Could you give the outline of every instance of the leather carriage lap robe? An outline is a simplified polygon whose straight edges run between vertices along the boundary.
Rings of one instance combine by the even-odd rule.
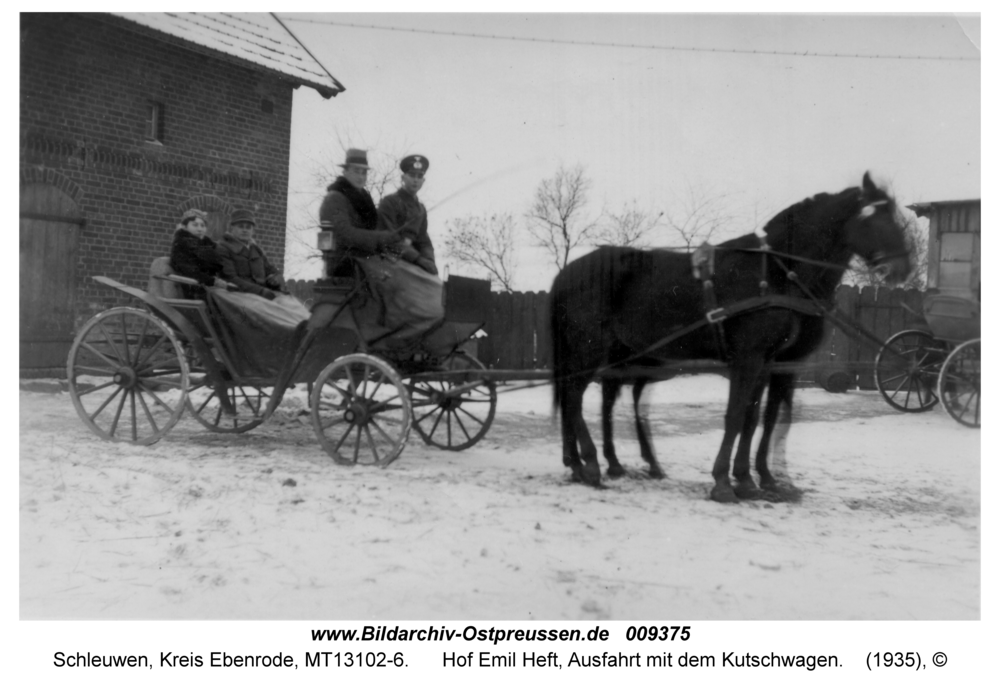
[[[271,300],[250,293],[234,292],[217,289],[208,289],[208,299],[225,346],[239,373],[244,376],[275,377],[285,361],[296,327],[310,316],[309,310],[293,296],[281,295]]]

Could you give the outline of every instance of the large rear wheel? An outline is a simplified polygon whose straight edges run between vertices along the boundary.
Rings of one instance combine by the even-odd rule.
[[[99,314],[85,324],[71,347],[67,363],[67,374],[70,395],[79,416],[91,431],[104,439],[148,445],[162,438],[179,420],[184,410],[189,383],[188,367],[184,352],[173,330],[150,312],[133,308],[118,307]]]
[[[445,360],[444,367],[447,371],[467,371],[471,373],[444,380],[421,380],[417,378],[410,380],[411,399],[414,407],[414,426],[427,444],[451,451],[460,451],[472,446],[485,436],[494,418],[497,402],[496,386],[494,382],[484,380],[475,373],[487,369],[478,359],[459,351]]]
[[[888,338],[876,356],[875,365],[875,376],[876,386],[886,401],[895,409],[905,412],[926,412],[939,402],[935,392],[936,382],[942,363],[948,355],[947,344],[938,341],[926,332],[914,329],[901,331]]]
[[[961,344],[952,351],[943,364],[938,381],[938,394],[947,412],[958,422],[971,428],[980,428],[981,370],[981,348],[980,339],[974,339]]]
[[[346,465],[362,464],[386,466],[398,457],[405,445],[412,423],[412,413],[409,395],[399,375],[387,362],[367,354],[358,353],[340,357],[322,370],[314,383],[310,404],[313,425],[320,443],[328,454],[338,463]]]

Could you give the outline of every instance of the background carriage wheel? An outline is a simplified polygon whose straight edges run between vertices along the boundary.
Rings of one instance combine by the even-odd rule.
[[[414,426],[426,443],[446,450],[457,451],[463,450],[475,444],[487,433],[494,418],[497,401],[495,382],[482,380],[458,395],[453,396],[446,394],[454,388],[472,383],[478,379],[474,378],[434,381],[410,380],[410,389],[414,410]],[[450,371],[480,371],[486,369],[485,365],[477,359],[463,352],[458,352],[447,359],[443,366]]]
[[[183,349],[172,329],[150,312],[133,308],[118,307],[99,314],[85,324],[72,345],[67,362],[67,373],[70,395],[78,414],[90,430],[104,439],[146,445],[156,442],[175,425],[183,413],[189,384],[188,366]]]
[[[875,365],[875,376],[876,386],[886,401],[895,409],[905,412],[924,412],[932,408],[939,400],[935,390],[937,377],[942,363],[949,353],[946,345],[924,331],[912,329],[899,332],[888,338],[876,356]]]
[[[310,409],[314,429],[323,448],[337,463],[348,465],[361,464],[386,466],[398,457],[404,446],[412,425],[412,411],[409,395],[398,373],[386,362],[370,355],[358,353],[340,357],[321,371],[314,384]]]
[[[981,355],[980,339],[974,339],[961,344],[952,351],[943,364],[938,381],[938,395],[948,413],[958,422],[969,427],[980,428],[980,407],[981,391],[980,387],[981,369],[980,363]]]
[[[191,388],[188,393],[187,406],[189,413],[200,423],[212,432],[225,433],[243,433],[259,426],[264,420],[263,415],[271,395],[265,388],[253,385],[240,385],[230,386],[227,391],[231,403],[237,410],[238,414],[236,418],[225,415],[214,389],[208,384],[206,375],[192,372]]]

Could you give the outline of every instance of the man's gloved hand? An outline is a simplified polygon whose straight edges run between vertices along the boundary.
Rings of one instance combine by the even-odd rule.
[[[384,231],[378,236],[377,245],[378,250],[393,258],[398,259],[406,246],[405,242],[396,232]]]
[[[438,271],[434,262],[426,257],[418,257],[415,262],[415,264],[428,273],[432,275],[437,275]]]
[[[406,245],[403,249],[401,253],[401,258],[407,261],[412,263],[416,263],[420,257],[420,253],[410,245]]]
[[[275,291],[267,289],[262,289],[261,296],[262,296],[269,300],[274,300],[277,294]]]
[[[276,274],[272,274],[267,276],[265,282],[269,287],[280,290],[285,290],[285,281],[280,275]]]

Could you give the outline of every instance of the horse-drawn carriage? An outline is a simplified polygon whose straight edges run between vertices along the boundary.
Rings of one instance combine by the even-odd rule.
[[[886,401],[897,410],[908,412],[925,412],[940,403],[952,417],[963,425],[976,428],[980,426],[981,295],[980,288],[980,200],[956,202],[940,202],[913,206],[919,215],[930,215],[928,289],[923,302],[923,321],[913,328],[901,331],[887,339],[876,357],[876,384]]]
[[[67,370],[70,396],[82,421],[104,439],[149,445],[166,435],[187,412],[211,432],[241,433],[255,428],[272,416],[289,387],[306,383],[312,424],[323,449],[339,463],[387,465],[399,455],[413,426],[427,443],[447,450],[462,450],[476,443],[488,431],[496,410],[496,384],[478,374],[484,365],[462,348],[484,324],[489,282],[452,276],[445,284],[445,320],[411,345],[393,344],[391,333],[364,319],[370,294],[359,271],[356,278],[325,279],[316,286],[308,319],[264,322],[220,289],[207,289],[205,299],[184,299],[175,284],[194,282],[165,272],[162,258],[154,262],[148,292],[102,277],[95,279],[138,300],[139,307],[116,307],[90,318],[77,335],[68,357]],[[321,234],[321,246],[332,250],[331,236]]]
[[[234,316],[221,316],[223,293],[209,293],[205,302],[158,296],[102,278],[97,279],[142,301],[144,309],[118,307],[95,317],[84,326],[71,349],[68,368],[71,396],[83,421],[101,437],[149,445],[167,433],[186,410],[211,431],[248,431],[271,416],[290,385],[311,383],[309,410],[320,445],[338,462],[386,465],[399,456],[412,425],[428,443],[456,451],[473,445],[487,432],[496,411],[497,380],[552,380],[561,422],[563,462],[577,480],[598,486],[601,478],[594,445],[582,417],[582,393],[592,380],[602,381],[605,452],[613,476],[622,473],[612,446],[609,415],[622,381],[633,382],[636,405],[644,383],[698,367],[701,361],[727,368],[731,380],[723,441],[714,465],[712,499],[728,503],[757,489],[750,475],[749,452],[764,389],[769,390],[756,466],[763,488],[778,486],[767,467],[768,444],[782,407],[789,417],[796,366],[821,342],[824,317],[832,315],[833,293],[854,254],[898,281],[911,271],[904,227],[892,198],[865,174],[861,185],[833,194],[821,193],[784,209],[763,228],[765,236],[747,235],[715,246],[706,264],[692,264],[691,254],[606,247],[568,264],[552,285],[550,316],[554,369],[534,372],[490,370],[460,348],[484,324],[488,283],[451,277],[445,287],[445,321],[421,339],[415,350],[391,345],[391,335],[372,333],[357,316],[368,296],[364,279],[326,279],[317,286],[309,317],[280,334],[248,335],[253,326],[234,327]],[[640,448],[654,478],[662,475],[637,412]],[[729,466],[736,437],[740,438],[733,467],[736,487],[729,480]],[[332,251],[332,235],[321,236],[321,250]],[[429,366],[421,359],[428,355],[444,359]],[[278,363],[269,370],[259,368],[267,361]]]

